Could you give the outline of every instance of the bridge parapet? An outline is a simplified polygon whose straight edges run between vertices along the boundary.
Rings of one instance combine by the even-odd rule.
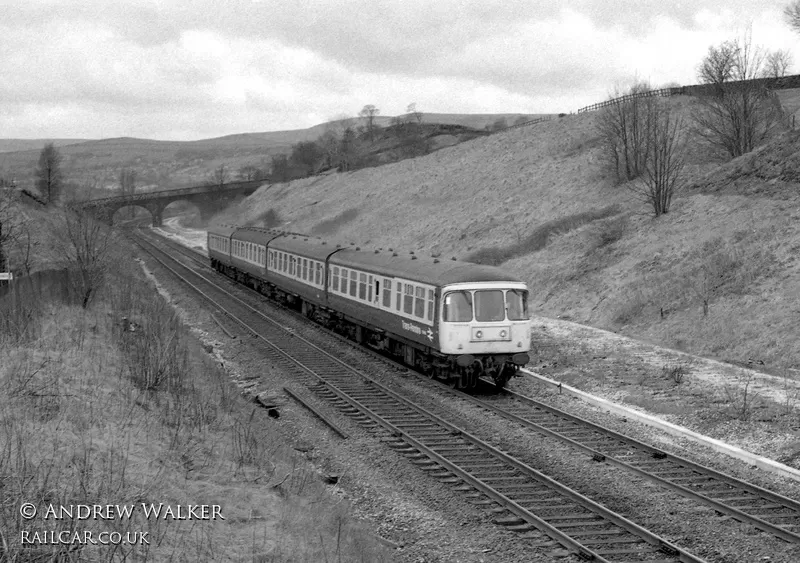
[[[114,214],[118,209],[131,205],[138,205],[148,209],[152,216],[154,225],[160,226],[162,214],[167,205],[175,201],[182,200],[190,201],[199,207],[202,217],[209,218],[219,209],[219,204],[226,200],[230,200],[239,195],[249,195],[266,183],[262,180],[236,182],[220,185],[208,185],[140,193],[123,196],[115,196],[83,201],[76,205],[94,214],[99,218],[110,223]]]

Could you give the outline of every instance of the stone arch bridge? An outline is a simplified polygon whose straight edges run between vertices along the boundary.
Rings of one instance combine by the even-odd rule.
[[[158,191],[138,193],[130,195],[88,200],[81,203],[80,207],[102,221],[112,224],[114,215],[119,209],[129,206],[138,206],[147,209],[151,214],[154,226],[162,226],[163,212],[168,205],[176,201],[188,201],[196,205],[200,212],[201,219],[206,221],[238,197],[247,196],[266,183],[263,179],[256,181],[245,181],[209,186],[209,185]]]

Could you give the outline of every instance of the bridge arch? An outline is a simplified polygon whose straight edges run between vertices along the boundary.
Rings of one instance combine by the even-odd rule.
[[[153,211],[146,206],[138,203],[132,203],[128,205],[123,205],[111,212],[109,219],[112,224],[117,224],[121,221],[132,219],[146,215],[153,221],[154,217]]]

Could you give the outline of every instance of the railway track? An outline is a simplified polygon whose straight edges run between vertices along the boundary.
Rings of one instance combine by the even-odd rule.
[[[800,503],[792,499],[743,481],[676,455],[665,452],[652,446],[560,410],[528,397],[506,390],[497,395],[479,398],[448,390],[453,395],[524,427],[557,439],[585,452],[596,461],[608,463],[694,500],[708,505],[717,511],[789,542],[800,544]]]
[[[348,365],[220,287],[216,283],[176,260],[152,243],[140,239],[140,246],[181,280],[267,345],[263,351],[272,362],[305,375],[311,388],[334,404],[358,423],[383,435],[383,441],[439,481],[466,495],[469,501],[493,511],[495,523],[521,533],[539,530],[568,549],[584,558],[601,562],[698,562],[702,560],[586,497],[553,480],[505,452],[395,392],[364,373]]]
[[[501,394],[478,397],[442,385],[443,391],[524,427],[559,440],[587,454],[596,461],[610,464],[695,501],[709,506],[718,512],[789,542],[800,544],[800,502],[746,482],[662,450],[514,392],[505,389]],[[200,265],[207,266],[197,251],[169,242],[178,250]]]

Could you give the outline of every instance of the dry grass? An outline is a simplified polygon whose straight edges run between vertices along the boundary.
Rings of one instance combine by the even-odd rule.
[[[353,208],[345,210],[330,218],[322,221],[312,227],[311,234],[316,235],[329,235],[334,234],[337,232],[344,226],[355,219],[359,214],[359,208]]]
[[[269,419],[247,402],[188,334],[162,299],[155,297],[140,272],[131,265],[118,271],[113,283],[90,309],[27,295],[34,307],[26,311],[31,329],[0,340],[0,385],[5,390],[0,396],[0,519],[3,523],[0,560],[13,561],[45,560],[112,561],[127,559],[145,561],[372,561],[387,557],[349,515],[346,505],[332,501],[319,477],[283,441]],[[65,545],[21,546],[21,533],[46,530],[88,530],[94,532],[147,532],[149,545]],[[131,517],[105,520],[42,519],[48,505],[135,505]],[[178,520],[145,518],[140,503],[172,505],[220,505],[224,520]],[[27,501],[37,506],[39,517],[23,521],[19,507]],[[7,323],[8,307],[0,312]]]
[[[601,209],[574,214],[544,223],[528,234],[524,233],[525,225],[518,225],[517,240],[505,246],[499,246],[484,248],[474,252],[464,259],[477,263],[497,266],[511,259],[533,253],[543,249],[551,238],[570,232],[589,223],[615,215],[619,212],[618,206],[612,205]],[[604,244],[610,244],[611,240],[604,243],[603,239],[613,235],[605,228],[600,235],[600,241]]]

